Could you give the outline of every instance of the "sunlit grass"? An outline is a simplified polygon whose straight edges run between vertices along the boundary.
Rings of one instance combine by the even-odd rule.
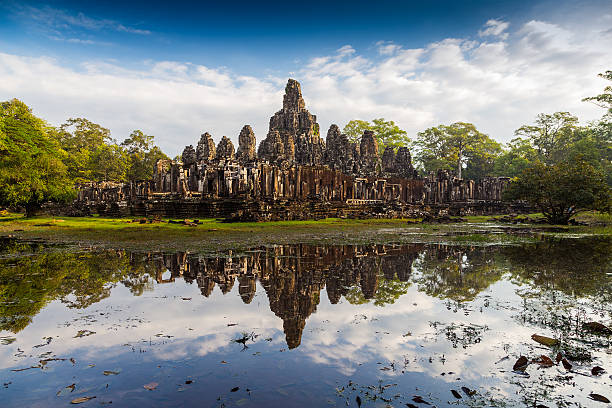
[[[140,224],[139,218],[75,217],[57,217],[43,216],[27,218],[20,214],[9,213],[0,216],[0,235],[31,239],[37,238],[51,242],[148,250],[192,250],[213,251],[227,249],[239,250],[265,245],[304,243],[333,245],[338,244],[364,245],[369,244],[439,243],[479,245],[502,244],[513,244],[533,241],[539,235],[579,236],[584,235],[612,235],[612,227],[604,221],[594,226],[568,226],[560,229],[554,226],[525,224],[503,225],[493,220],[493,216],[473,216],[463,217],[468,223],[439,224],[435,223],[415,223],[416,219],[369,219],[365,220],[330,218],[320,220],[228,223],[218,219],[200,219],[196,227],[181,224],[169,223],[167,217],[158,222]],[[608,215],[593,214],[589,216],[600,220],[607,220]],[[539,214],[531,214],[529,218],[537,218]]]

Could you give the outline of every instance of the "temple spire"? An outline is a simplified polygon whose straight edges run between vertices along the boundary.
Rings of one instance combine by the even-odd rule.
[[[293,79],[289,79],[285,88],[285,94],[283,100],[283,110],[286,112],[301,112],[305,108],[305,104],[304,100],[302,96],[301,89],[299,82]]]

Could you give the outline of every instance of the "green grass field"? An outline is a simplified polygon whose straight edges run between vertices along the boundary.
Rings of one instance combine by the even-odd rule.
[[[524,224],[514,225],[503,225],[493,222],[489,216],[464,217],[468,223],[444,224],[413,223],[419,220],[397,219],[379,219],[357,220],[331,218],[314,221],[289,221],[226,223],[215,219],[204,219],[196,226],[169,223],[167,218],[157,223],[142,224],[129,218],[79,217],[51,217],[45,216],[26,218],[21,214],[7,213],[0,215],[0,236],[10,236],[25,239],[40,239],[50,242],[85,246],[174,251],[178,250],[209,251],[250,248],[265,245],[298,243],[343,244],[423,243],[431,242],[440,243],[484,244],[525,242],[534,239],[536,234],[585,234],[612,235],[611,216],[606,214],[585,214],[582,218],[598,225],[595,226],[568,226],[561,229],[553,226]],[[526,229],[533,230],[533,234],[525,234]],[[530,218],[537,218],[539,214],[531,214]]]

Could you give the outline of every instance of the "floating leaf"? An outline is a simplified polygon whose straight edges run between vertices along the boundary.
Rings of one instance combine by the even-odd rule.
[[[549,337],[537,335],[538,334],[533,334],[531,337],[533,340],[543,345],[550,347],[554,347],[558,345],[559,345],[559,341],[555,339]]]
[[[143,387],[148,390],[155,390],[158,386],[159,384],[156,382],[150,382],[152,383],[145,384]]]
[[[103,373],[105,376],[116,375],[120,374],[120,371],[116,371],[107,370],[103,371]]]
[[[73,392],[75,388],[75,384],[74,383],[70,385],[65,387],[56,393],[57,396],[62,396],[66,394],[71,393]]]
[[[235,387],[231,389],[230,392],[235,392],[239,390],[241,388],[237,387]]]
[[[569,371],[570,370],[571,370],[573,366],[572,365],[566,358],[563,358],[561,361],[564,368]]]
[[[596,376],[600,375],[605,372],[605,371],[606,370],[599,366],[596,366],[592,368],[591,373],[592,375]]]
[[[604,325],[598,322],[589,322],[583,324],[583,329],[587,330],[592,332],[599,333],[606,335],[612,335],[612,329],[611,329]]]
[[[80,397],[72,400],[71,403],[72,404],[78,404],[86,402],[97,397],[93,396],[90,396],[88,397]]]
[[[452,389],[451,392],[455,398],[459,399],[463,398],[462,397],[459,392],[455,391],[457,390]]]
[[[515,363],[513,367],[514,372],[515,371],[519,371],[524,372],[527,367],[529,363],[529,361],[526,356],[521,356]]]
[[[12,337],[0,337],[0,344],[4,345],[8,345],[16,341],[16,338]]]
[[[592,392],[589,396],[591,399],[599,402],[606,403],[610,403],[610,400],[604,396],[599,394],[593,393]]]
[[[548,368],[554,366],[554,362],[548,357],[544,355],[541,355],[535,362],[539,364],[540,366],[544,368]]]
[[[88,330],[79,330],[77,334],[73,337],[75,338],[79,338],[89,336],[95,334],[96,332]]]
[[[419,396],[414,396],[412,400],[415,402],[423,404],[430,405],[430,404],[421,397]]]

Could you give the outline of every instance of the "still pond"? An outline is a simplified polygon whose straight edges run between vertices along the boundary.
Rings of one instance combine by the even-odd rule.
[[[612,399],[612,337],[607,329],[612,326],[612,248],[610,238],[578,237],[543,239],[539,242],[505,246],[413,245],[324,246],[302,245],[255,248],[235,254],[153,253],[83,249],[5,239],[0,241],[0,405],[6,407],[93,406],[146,407],[196,406],[205,407],[263,406],[268,407],[336,406],[421,407],[471,406],[494,407],[606,407],[606,398]]]

